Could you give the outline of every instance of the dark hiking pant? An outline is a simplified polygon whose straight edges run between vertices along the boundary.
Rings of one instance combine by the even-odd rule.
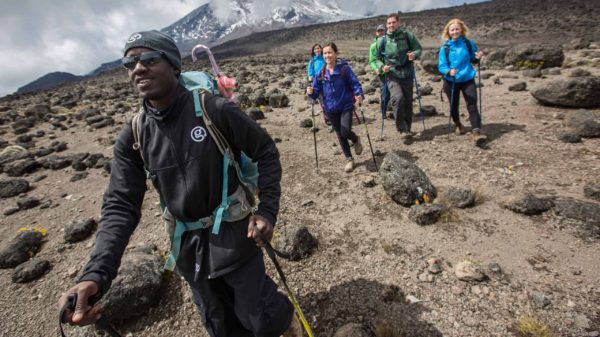
[[[450,102],[452,102],[451,110],[451,116],[455,124],[460,124],[459,104],[460,92],[462,92],[466,103],[472,130],[477,130],[481,129],[481,117],[478,111],[477,104],[477,98],[476,85],[474,79],[466,82],[455,83],[454,94],[454,98],[450,97],[452,92],[452,82],[448,81],[445,78],[443,88]]]
[[[399,79],[388,77],[387,83],[390,94],[397,131],[402,133],[406,132],[410,132],[412,124],[413,108],[413,78]]]
[[[339,141],[341,147],[346,159],[352,159],[352,155],[350,150],[350,146],[348,140],[352,141],[353,143],[357,143],[358,137],[351,129],[352,126],[353,110],[348,110],[340,113],[329,113],[330,121],[335,131]]]
[[[236,268],[224,274],[214,278],[209,278],[205,266],[209,258],[201,251],[207,249],[208,245],[203,244],[208,235],[212,235],[209,229],[194,231],[191,238],[183,244],[180,254],[190,255],[196,253],[196,259],[200,259],[205,262],[203,267],[200,261],[186,265],[188,270],[182,271],[178,263],[178,271],[186,280],[190,286],[193,294],[193,298],[208,334],[212,337],[278,337],[284,333],[290,325],[294,313],[292,304],[284,294],[277,292],[277,286],[271,278],[266,275],[262,252],[259,251]],[[222,226],[231,226],[239,223],[222,223],[221,231],[225,230]],[[240,225],[247,229],[247,219]]]

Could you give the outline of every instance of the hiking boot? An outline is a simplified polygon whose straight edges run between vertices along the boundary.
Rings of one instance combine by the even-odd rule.
[[[487,139],[488,138],[484,135],[478,130],[472,132],[472,139],[477,146],[480,146],[486,143]]]
[[[347,173],[349,173],[353,171],[354,167],[354,163],[353,159],[349,159],[348,158],[347,163],[344,168],[344,171]]]
[[[361,142],[360,136],[357,136],[357,140],[355,144],[354,142],[354,150],[356,155],[360,155],[362,153],[363,149]]]
[[[302,337],[302,327],[300,322],[296,314],[294,312],[290,325],[286,331],[285,331],[281,337]]]
[[[334,130],[332,125],[330,123],[327,127],[329,132],[332,133]]]
[[[466,128],[459,122],[460,123],[456,123],[454,132],[455,132],[456,135],[462,135],[466,133]]]

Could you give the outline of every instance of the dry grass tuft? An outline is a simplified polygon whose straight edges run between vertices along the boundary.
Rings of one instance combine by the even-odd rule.
[[[517,331],[519,337],[551,337],[552,335],[549,327],[543,322],[538,318],[532,315],[528,315],[521,318],[517,323]]]

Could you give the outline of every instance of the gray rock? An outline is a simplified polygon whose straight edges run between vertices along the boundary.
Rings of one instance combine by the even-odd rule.
[[[422,109],[423,114],[427,117],[437,116],[437,111],[435,107],[436,106],[428,105],[423,105],[421,109]],[[420,116],[421,111],[418,110],[420,109],[415,109],[415,110],[414,114]]]
[[[433,91],[433,89],[429,83],[426,83],[425,85],[420,88],[420,92],[421,96],[426,96],[431,95],[431,94]]]
[[[254,107],[253,108],[249,108],[246,112],[250,118],[251,118],[256,121],[256,120],[260,120],[265,118],[265,116],[263,112],[260,108]]]
[[[111,288],[103,298],[103,316],[105,316],[111,321],[121,321],[146,314],[152,305],[157,304],[162,294],[161,288],[163,284],[163,266],[164,260],[159,254],[155,252],[156,247],[149,247],[147,246],[134,249],[125,255],[117,276],[113,282]]]
[[[370,85],[366,85],[363,87],[363,91],[364,95],[374,94],[376,92],[376,88],[374,86]]]
[[[308,118],[303,120],[300,123],[300,127],[305,128],[312,128],[313,125],[312,120],[313,119]]]
[[[459,263],[455,267],[455,274],[459,280],[464,281],[483,281],[487,279],[487,277],[480,267],[476,265],[469,261],[464,261]]]
[[[445,205],[437,204],[429,204],[425,203],[427,204],[413,205],[409,210],[408,217],[419,225],[424,226],[429,225],[435,223],[446,209]]]
[[[542,213],[548,211],[552,206],[552,199],[548,198],[539,198],[531,194],[526,194],[526,195],[517,197],[513,197],[509,199],[502,203],[502,206],[514,212],[523,214],[528,215],[534,215]]]
[[[518,46],[508,49],[504,58],[505,64],[513,65],[521,69],[526,69],[560,67],[563,62],[565,57],[562,48],[557,48],[556,46],[546,45],[534,45],[528,44]]]
[[[578,108],[596,108],[600,107],[600,95],[597,94],[600,92],[600,77],[589,76],[587,77],[582,77],[554,80],[540,85],[531,90],[531,95],[535,98],[542,104]]]
[[[10,180],[6,180],[0,181],[0,198],[7,198],[16,196],[29,190],[29,182],[24,179],[12,179]]]
[[[486,80],[494,76],[495,76],[495,74],[490,72],[484,72],[482,73],[481,74],[481,78],[482,80]]]
[[[25,210],[30,209],[36,207],[40,204],[40,200],[34,197],[29,197],[31,198],[27,198],[20,200],[17,201],[17,204],[20,210]]]
[[[570,198],[557,198],[554,202],[554,209],[555,213],[563,217],[590,223],[600,226],[600,205],[596,203],[582,201]]]
[[[10,208],[6,208],[3,212],[3,215],[8,216],[16,213],[20,211],[21,209],[18,207],[8,207]]]
[[[361,324],[357,323],[347,323],[337,330],[333,337],[373,337],[374,335],[367,327]]]
[[[64,227],[64,238],[66,242],[73,243],[81,241],[87,238],[96,230],[97,226],[97,222],[92,218],[80,221],[69,224]]]
[[[31,260],[23,263],[16,267],[12,275],[12,282],[17,283],[26,283],[34,280],[42,276],[50,267],[49,261],[43,259],[35,258]]]
[[[439,75],[438,66],[438,54],[434,51],[426,51],[422,53],[421,58],[421,65],[425,71],[432,74]]]
[[[70,179],[71,182],[75,182],[86,178],[88,176],[88,172],[78,172],[74,174]]]
[[[290,255],[290,260],[294,261],[299,260],[309,255],[312,251],[318,247],[318,241],[312,235],[305,226],[295,225],[288,225],[278,229],[278,231],[273,241],[274,243],[274,247],[285,254]]]
[[[526,77],[534,78],[538,78],[542,76],[541,70],[536,68],[537,69],[527,69],[523,71],[523,76]]]
[[[18,234],[9,242],[8,246],[0,251],[0,268],[12,268],[22,263],[27,261],[38,252],[41,247],[43,235],[37,231],[25,231]]]
[[[417,165],[402,157],[401,153],[395,151],[387,154],[384,158],[379,170],[379,174],[385,191],[394,201],[406,207],[414,205],[416,200],[422,200],[425,194],[429,197],[429,200],[434,200],[437,195],[437,191],[427,176]]]
[[[587,182],[584,186],[583,190],[586,197],[599,201],[600,201],[600,185],[591,182]]]
[[[561,132],[557,137],[559,140],[565,143],[580,143],[582,139],[580,135],[575,132],[567,131],[565,132]]]
[[[519,82],[517,83],[512,85],[508,87],[508,90],[511,91],[525,91],[527,87],[527,84],[524,82]]]
[[[42,165],[33,159],[30,158],[26,159],[18,160],[8,164],[4,168],[4,172],[8,175],[14,177],[19,177],[32,172],[36,171]]]
[[[465,189],[454,187],[450,187],[442,192],[441,198],[445,199],[451,207],[465,208],[470,207],[474,204],[475,200],[475,193],[469,189]]]
[[[529,296],[530,298],[533,302],[536,307],[541,309],[546,307],[550,305],[551,303],[550,299],[544,294],[540,292],[536,291],[532,291],[534,292],[530,292]]]
[[[580,68],[576,68],[578,69],[574,69],[569,75],[569,77],[585,77],[592,76],[591,72],[588,71]]]
[[[41,163],[44,168],[54,170],[59,170],[68,167],[72,164],[72,160],[71,158],[56,156],[51,156],[42,160],[41,159]]]
[[[579,110],[569,114],[566,123],[568,126],[575,130],[575,131],[579,136],[587,138],[591,138],[600,137],[600,112],[597,112],[585,110]]]
[[[269,105],[274,108],[280,108],[288,106],[289,102],[289,98],[284,94],[274,94],[269,97]]]

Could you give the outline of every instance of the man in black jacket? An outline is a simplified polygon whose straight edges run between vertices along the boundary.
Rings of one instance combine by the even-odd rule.
[[[139,139],[135,140],[131,124],[126,124],[116,141],[109,185],[103,200],[101,221],[94,250],[76,285],[66,292],[58,302],[61,308],[69,294],[77,293],[77,302],[74,312],[66,312],[66,321],[79,325],[91,324],[100,317],[100,306],[87,306],[88,298],[105,294],[116,276],[124,250],[141,217],[141,207],[146,189],[146,178],[150,179],[158,191],[168,213],[178,221],[187,223],[211,218],[221,203],[223,172],[223,157],[202,118],[195,116],[193,95],[177,81],[181,70],[181,58],[178,48],[170,37],[157,31],[134,33],[126,43],[122,63],[128,70],[129,78],[143,99],[143,111],[138,121]],[[257,229],[267,241],[271,239],[279,208],[281,169],[277,148],[269,135],[234,104],[220,97],[209,96],[206,100],[206,110],[218,130],[223,134],[238,159],[241,151],[258,163],[260,198],[256,213],[244,213],[233,221],[223,222],[218,233],[214,234],[208,224],[206,228],[187,231],[182,234],[179,254],[175,257],[177,270],[190,285],[195,302],[211,337],[244,336],[295,336],[301,333],[299,323],[287,298],[278,292],[275,283],[266,275],[260,246],[264,244],[257,236]],[[228,170],[228,196],[234,194],[241,187],[234,168]]]

